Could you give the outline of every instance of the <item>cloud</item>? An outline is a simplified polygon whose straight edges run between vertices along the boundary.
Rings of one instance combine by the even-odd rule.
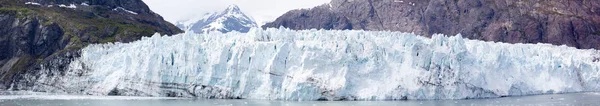
[[[267,22],[273,21],[279,16],[290,10],[304,8],[310,8],[330,2],[330,0],[143,0],[153,11],[163,16],[166,20],[174,23],[175,22],[201,16],[206,13],[216,12],[221,11],[231,4],[235,4],[239,6],[243,11],[252,17],[260,24]]]

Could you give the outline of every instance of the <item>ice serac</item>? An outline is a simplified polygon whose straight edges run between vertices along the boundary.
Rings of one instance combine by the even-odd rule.
[[[36,76],[13,85],[13,90],[28,90],[78,94],[107,95],[162,96],[213,98],[236,98],[292,100],[390,100],[413,99],[457,99],[480,98],[542,94],[594,91],[600,91],[600,53],[596,50],[582,50],[564,46],[555,46],[547,44],[507,44],[464,39],[460,35],[456,36],[435,35],[431,38],[422,37],[410,33],[388,32],[306,30],[296,31],[285,29],[269,29],[265,30],[252,30],[248,33],[222,33],[198,34],[187,33],[168,37],[158,35],[135,42],[91,45],[82,50],[81,57],[74,60],[63,74],[40,70]]]

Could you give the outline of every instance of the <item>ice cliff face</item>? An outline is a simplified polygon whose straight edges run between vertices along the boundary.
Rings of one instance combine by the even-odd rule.
[[[389,32],[341,31],[309,30],[305,31],[295,31],[284,29],[269,29],[265,30],[252,30],[248,33],[215,33],[198,35],[189,33],[169,37],[156,35],[136,42],[92,45],[83,49],[80,58],[73,60],[67,70],[58,72],[48,67],[13,85],[12,90],[26,90],[98,95],[172,96],[208,98],[234,98],[300,100],[388,100],[411,99],[458,99],[495,97],[538,94],[595,91],[600,91],[600,53],[596,50],[581,50],[565,46],[554,46],[547,44],[509,44],[477,41],[464,39],[459,36],[449,37],[442,35],[434,35],[431,39],[408,33]]]

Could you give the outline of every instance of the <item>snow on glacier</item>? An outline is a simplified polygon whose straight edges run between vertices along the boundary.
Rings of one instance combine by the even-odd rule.
[[[57,91],[98,95],[106,95],[117,90],[123,95],[200,97],[207,98],[237,98],[293,100],[387,100],[410,99],[460,99],[497,97],[521,95],[596,91],[600,91],[600,52],[596,50],[581,50],[565,46],[555,46],[547,44],[507,44],[464,39],[460,35],[448,37],[444,35],[435,35],[431,38],[422,37],[410,33],[390,32],[305,30],[299,31],[284,29],[272,29],[262,30],[254,29],[247,33],[221,33],[199,34],[188,33],[171,36],[155,35],[132,43],[115,43],[90,45],[82,50],[81,57],[71,63],[69,70],[70,77],[64,77],[60,83],[53,82],[65,87]]]

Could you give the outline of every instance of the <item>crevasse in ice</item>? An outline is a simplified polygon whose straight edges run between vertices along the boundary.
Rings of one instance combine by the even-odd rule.
[[[171,36],[155,35],[132,43],[101,44],[91,45],[82,50],[82,56],[71,63],[67,75],[57,78],[64,81],[53,82],[62,88],[53,91],[99,95],[171,96],[210,98],[234,98],[296,100],[315,100],[319,99],[336,100],[386,100],[409,99],[458,99],[495,97],[538,94],[595,91],[600,91],[600,65],[598,61],[600,54],[597,50],[581,50],[565,46],[555,46],[547,44],[509,44],[469,40],[458,36],[435,35],[431,38],[421,37],[410,33],[357,31],[336,31],[314,30],[296,31],[285,29],[272,29],[262,30],[254,29],[247,33],[222,33],[200,34],[187,33]]]

